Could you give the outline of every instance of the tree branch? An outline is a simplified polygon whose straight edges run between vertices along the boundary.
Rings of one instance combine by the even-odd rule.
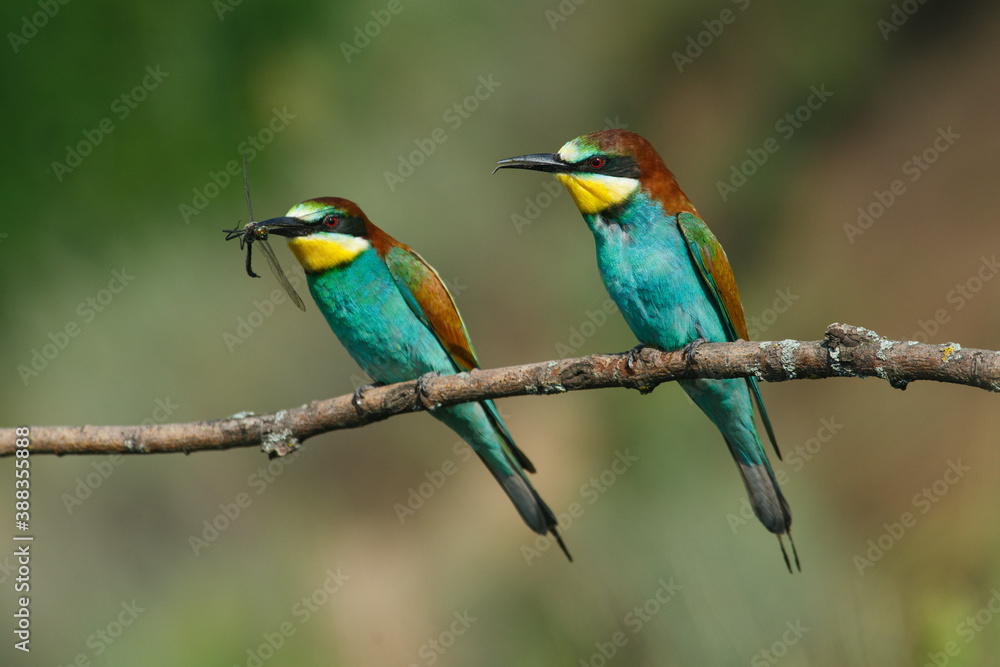
[[[666,381],[699,378],[735,378],[753,376],[770,382],[835,377],[881,377],[900,390],[918,379],[967,385],[1000,392],[1000,352],[965,348],[955,343],[936,345],[887,340],[866,329],[842,324],[831,324],[823,341],[801,341],[706,343],[696,348],[689,364],[680,351],[664,352],[651,348],[642,349],[632,370],[628,368],[627,354],[603,354],[428,378],[422,396],[417,393],[417,380],[365,390],[356,408],[350,394],[267,415],[242,414],[215,421],[139,426],[30,427],[31,454],[136,454],[202,451],[257,446],[272,456],[286,455],[309,437],[334,430],[360,427],[399,414],[472,401],[610,387],[648,389]],[[11,456],[15,449],[15,428],[0,429],[0,456]]]

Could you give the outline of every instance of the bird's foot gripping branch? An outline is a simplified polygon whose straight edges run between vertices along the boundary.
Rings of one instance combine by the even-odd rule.
[[[681,351],[666,352],[647,347],[637,354],[629,370],[627,353],[594,355],[428,378],[421,397],[416,390],[417,380],[367,389],[355,407],[349,394],[266,415],[239,415],[214,421],[136,426],[32,426],[31,454],[139,454],[201,451],[257,446],[270,455],[284,455],[309,438],[333,430],[359,427],[397,415],[425,409],[425,404],[446,406],[471,401],[612,387],[640,388],[678,379],[755,377],[770,382],[837,377],[880,377],[899,389],[919,379],[946,382],[1000,392],[1000,352],[963,347],[956,343],[932,344],[886,339],[863,327],[832,323],[823,340],[714,343],[701,344],[693,353],[690,364]],[[0,428],[0,456],[12,456],[16,449],[16,428]]]

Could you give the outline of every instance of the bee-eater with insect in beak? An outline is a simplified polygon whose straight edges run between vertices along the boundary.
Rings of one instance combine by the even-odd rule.
[[[414,251],[374,225],[356,204],[343,198],[323,197],[297,204],[283,217],[252,223],[252,229],[286,237],[289,248],[305,270],[309,290],[336,336],[366,373],[381,385],[419,379],[429,373],[451,374],[479,368],[469,336],[453,300],[437,272]],[[555,516],[526,478],[525,471],[536,471],[527,457],[516,447],[492,400],[436,408],[430,413],[453,430],[471,446],[503,488],[528,526],[541,535],[552,533],[565,553],[570,557],[557,531]],[[355,392],[356,407],[362,393]]]
[[[552,173],[567,188],[595,238],[598,268],[609,293],[641,345],[629,355],[630,368],[640,347],[647,345],[669,351],[684,349],[689,360],[697,345],[705,341],[722,342],[748,338],[745,317],[730,264],[722,248],[650,143],[635,132],[613,129],[587,134],[570,141],[554,154],[532,154],[500,160],[497,168],[522,168]],[[790,534],[791,514],[762,447],[754,419],[752,400],[756,401],[764,425],[780,459],[771,426],[754,378],[744,380],[680,379],[679,385],[718,427],[737,465],[757,518],[778,538],[787,567],[792,570],[781,536],[788,535],[796,565],[800,564]]]

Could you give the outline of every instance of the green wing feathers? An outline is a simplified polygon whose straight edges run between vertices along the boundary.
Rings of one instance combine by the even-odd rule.
[[[688,246],[691,256],[709,291],[713,296],[727,331],[733,341],[740,339],[748,340],[745,317],[735,280],[725,252],[706,224],[698,216],[688,213],[679,213],[678,223]]]
[[[744,313],[734,276],[727,257],[723,248],[706,224],[696,215],[682,211],[677,217],[679,227],[687,243],[691,257],[716,305],[731,342],[740,339],[749,340]],[[748,377],[747,383],[758,409],[767,434],[778,458],[782,459],[770,420],[761,398],[756,378]]]
[[[435,336],[454,361],[458,371],[467,371],[479,367],[469,336],[452,297],[437,272],[418,254],[407,246],[400,244],[389,249],[383,258],[393,278],[411,309]]]
[[[458,372],[479,369],[479,365],[466,328],[452,297],[439,275],[420,255],[407,246],[398,244],[390,247],[383,258],[392,277],[410,308],[434,335],[451,358]],[[482,404],[490,420],[512,456],[524,470],[534,473],[535,467],[525,454],[517,447],[501,419],[493,401],[483,401]]]

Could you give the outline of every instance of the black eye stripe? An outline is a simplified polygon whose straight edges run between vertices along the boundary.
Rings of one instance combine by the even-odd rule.
[[[639,166],[635,159],[630,156],[593,155],[577,162],[573,166],[575,171],[589,173],[599,173],[604,175],[631,178],[638,178],[642,175]],[[591,163],[597,158],[603,161],[597,168]]]
[[[318,219],[311,223],[314,231],[327,231],[335,233],[360,237],[365,237],[367,232],[363,218],[357,217],[353,217],[340,212],[328,212]]]
[[[316,224],[322,226],[327,226],[328,222],[336,221],[336,224],[340,224],[342,220],[347,218],[338,213],[326,212],[320,217],[314,220],[312,224]]]

